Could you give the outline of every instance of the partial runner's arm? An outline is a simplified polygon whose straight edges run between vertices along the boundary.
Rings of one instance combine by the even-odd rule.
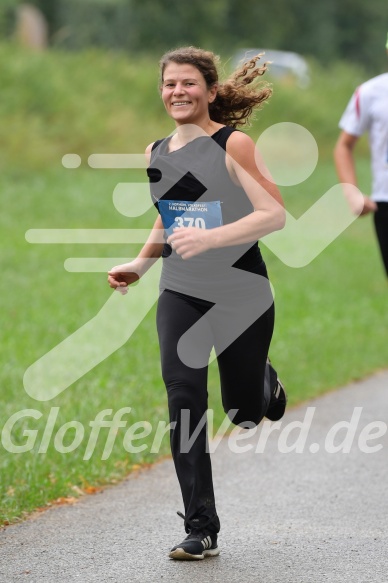
[[[371,200],[368,196],[361,197],[359,193],[347,185],[352,185],[357,187],[357,178],[353,152],[359,137],[342,131],[339,137],[334,150],[334,159],[337,172],[340,181],[343,185],[345,197],[347,198],[350,207],[353,212],[358,215],[364,215],[377,210],[377,206],[375,202]]]

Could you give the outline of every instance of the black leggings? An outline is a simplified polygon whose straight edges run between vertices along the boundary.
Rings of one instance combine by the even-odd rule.
[[[239,310],[234,305],[225,306],[213,304],[207,301],[165,289],[159,298],[157,314],[157,324],[160,346],[163,379],[167,388],[170,419],[172,426],[170,437],[173,458],[182,493],[186,519],[191,520],[196,518],[213,519],[211,526],[217,533],[220,527],[215,505],[210,456],[208,451],[207,428],[204,422],[208,396],[207,387],[208,365],[194,368],[184,363],[178,355],[180,337],[206,314],[206,326],[200,336],[192,339],[190,350],[207,363],[211,350],[215,346],[219,370],[223,408],[232,418],[233,423],[248,427],[259,424],[267,410],[276,373],[271,367],[269,374],[266,362],[274,324],[274,304],[218,355],[217,347],[222,341],[219,323],[225,318],[238,324]],[[202,427],[189,450],[182,448],[182,435],[191,436],[197,427],[201,426],[202,419]]]
[[[388,276],[388,202],[377,202],[378,209],[374,215],[374,221],[377,238],[378,240],[382,258],[387,276]]]

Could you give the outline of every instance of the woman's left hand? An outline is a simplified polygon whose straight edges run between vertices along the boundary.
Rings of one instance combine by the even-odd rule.
[[[167,242],[177,254],[181,256],[184,259],[188,259],[204,252],[211,248],[210,240],[212,231],[195,227],[178,227],[174,229],[173,234],[168,237]]]

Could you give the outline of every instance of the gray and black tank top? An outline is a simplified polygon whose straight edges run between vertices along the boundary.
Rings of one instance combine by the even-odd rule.
[[[252,213],[253,207],[244,190],[231,180],[226,164],[226,143],[234,128],[224,126],[211,136],[199,136],[178,150],[169,152],[170,137],[155,141],[152,148],[150,164],[147,170],[152,200],[162,217],[166,239],[173,226],[196,226],[207,228],[221,224],[228,224]],[[215,285],[219,290],[223,286],[234,287],[238,286],[235,276],[230,277],[231,267],[250,272],[255,273],[262,264],[262,258],[257,242],[217,249],[212,249],[195,257],[184,260],[166,243],[163,250],[163,264],[161,280],[161,289],[169,289],[190,295],[202,295],[204,285],[208,289]]]

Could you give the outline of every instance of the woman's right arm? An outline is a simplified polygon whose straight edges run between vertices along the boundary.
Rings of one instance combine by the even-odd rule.
[[[145,244],[141,250],[137,258],[128,263],[113,267],[108,273],[108,282],[111,288],[117,289],[124,294],[128,291],[128,286],[140,279],[157,260],[161,257],[164,244],[164,237],[163,239],[164,230],[160,215],[158,215],[151,232]],[[146,149],[145,154],[149,164],[153,144],[152,142]]]
[[[160,215],[158,215],[151,232],[147,240],[136,259],[128,263],[113,267],[108,273],[108,282],[111,288],[117,289],[123,293],[127,293],[127,287],[141,278],[156,261],[161,257],[164,244],[163,234],[164,230]]]

